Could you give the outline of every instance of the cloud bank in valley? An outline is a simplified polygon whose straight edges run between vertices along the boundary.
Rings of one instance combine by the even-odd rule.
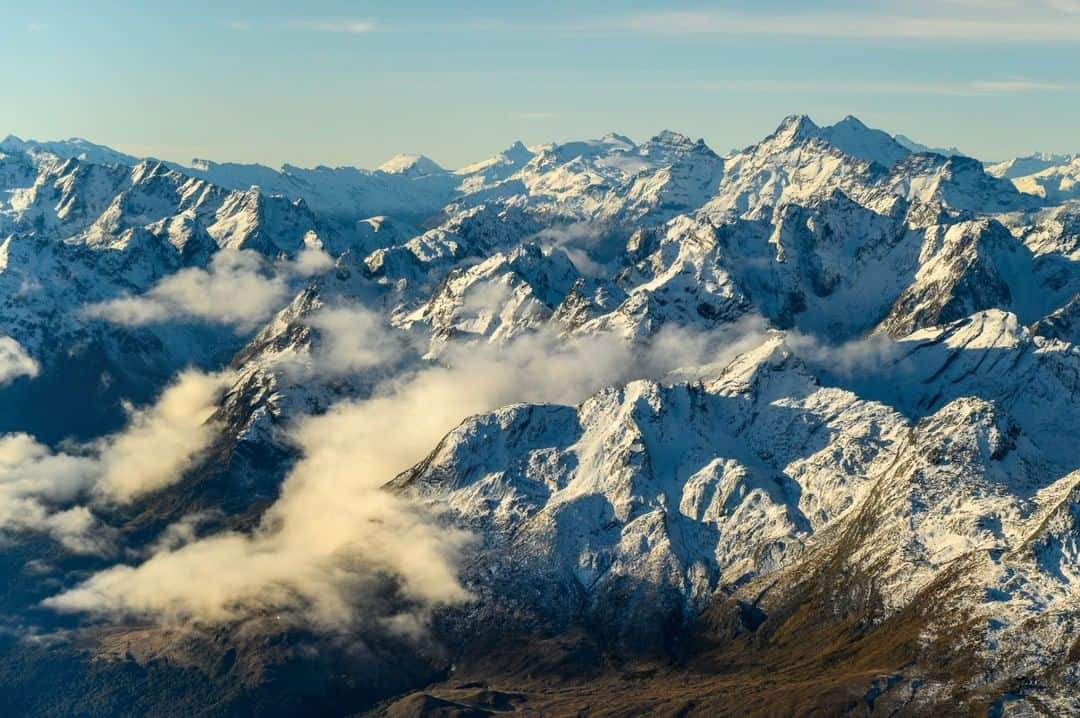
[[[151,492],[157,491],[175,482],[184,469],[212,440],[215,428],[208,421],[216,408],[219,397],[232,377],[229,373],[208,374],[188,369],[180,374],[174,383],[165,390],[155,404],[145,409],[131,409],[127,426],[124,431],[97,442],[97,456],[100,472],[93,489],[98,496],[113,502],[126,503]]]
[[[399,337],[392,335],[382,316],[359,305],[351,304],[322,307],[306,322],[319,332],[321,344],[315,354],[316,372],[340,376],[388,365],[400,358],[406,350]]]
[[[286,301],[289,295],[291,278],[314,276],[333,267],[333,261],[321,248],[309,247],[300,252],[293,262],[270,263],[256,252],[249,250],[221,250],[214,254],[207,268],[185,268],[162,279],[144,294],[117,298],[89,305],[84,310],[88,316],[127,326],[139,326],[177,320],[186,320],[229,325],[241,330],[253,329],[266,319]]]
[[[148,408],[129,408],[129,421],[123,430],[90,443],[66,445],[56,452],[24,433],[0,435],[0,530],[44,532],[75,553],[104,554],[110,552],[115,532],[99,523],[87,503],[124,504],[174,483],[213,439],[215,427],[207,422],[230,375],[186,371]]]

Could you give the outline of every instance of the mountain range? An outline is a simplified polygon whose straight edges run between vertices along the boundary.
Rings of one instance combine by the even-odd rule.
[[[375,170],[143,159],[86,141],[0,141],[0,568],[0,680],[11,715],[632,715],[1067,715],[1080,712],[1080,157],[1036,154],[993,164],[873,129],[852,116],[828,127],[796,114],[756,144],[725,155],[671,130],[639,144],[624,136],[511,148],[455,171],[420,155],[399,154]]]

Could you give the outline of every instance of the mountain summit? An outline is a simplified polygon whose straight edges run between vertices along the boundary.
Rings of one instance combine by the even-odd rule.
[[[413,176],[436,174],[446,172],[437,164],[425,156],[417,154],[398,154],[378,167],[376,170],[390,174],[403,174]]]

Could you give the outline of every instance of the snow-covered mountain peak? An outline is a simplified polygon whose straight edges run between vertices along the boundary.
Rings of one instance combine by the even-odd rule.
[[[854,116],[849,115],[834,125],[818,126],[807,115],[792,115],[785,118],[774,133],[761,144],[775,151],[787,147],[797,146],[815,139],[823,141],[850,156],[875,163],[887,168],[891,167],[911,153],[891,136],[883,131],[870,128]]]
[[[98,164],[113,165],[130,165],[137,162],[138,158],[123,152],[76,137],[55,141],[24,140],[11,133],[0,142],[0,152],[23,152],[30,151],[45,152],[61,159],[76,159]]]
[[[609,132],[600,137],[600,142],[615,148],[619,148],[629,150],[636,146],[632,139],[624,135],[614,132]]]
[[[20,152],[25,150],[27,146],[26,142],[14,134],[9,134],[0,141],[0,150],[7,152]]]
[[[467,193],[479,191],[490,187],[494,184],[506,179],[514,174],[531,161],[537,154],[518,140],[498,154],[490,158],[462,167],[454,173],[464,178],[459,188],[463,192]]]
[[[1012,182],[1019,191],[1057,204],[1080,198],[1080,154],[1052,156],[1048,165],[1031,173],[1017,176],[1015,168],[1003,171],[997,166],[990,167],[987,172],[1001,172],[1002,176],[1010,177]],[[1045,164],[1042,162],[1032,162],[1023,169],[1034,169]]]
[[[1068,164],[1079,158],[1080,154],[1031,153],[1031,154],[988,165],[986,171],[993,176],[1006,179],[1015,179],[1038,173],[1056,166]]]
[[[819,135],[821,128],[813,122],[809,115],[794,114],[785,117],[774,131],[766,140],[781,145],[790,145]]]
[[[431,159],[421,154],[412,154],[402,153],[395,156],[378,166],[377,170],[389,174],[400,174],[410,176],[419,176],[446,173],[446,171]]]
[[[516,140],[514,143],[499,153],[493,158],[461,169],[459,173],[464,174],[468,174],[471,168],[482,168],[487,163],[491,163],[495,162],[513,165],[519,167],[531,160],[535,153],[531,150],[520,140]]]
[[[831,144],[849,155],[876,162],[885,167],[891,167],[908,155],[910,151],[901,145],[890,135],[880,130],[870,128],[853,116],[849,115],[838,123],[821,129],[821,136]]]
[[[671,130],[665,129],[655,135],[641,145],[642,151],[647,153],[653,147],[671,150],[689,151],[699,144],[704,144],[702,140],[694,141],[688,136]]]
[[[847,114],[840,121],[829,127],[836,128],[847,128],[854,131],[867,131],[871,129],[857,117],[855,115]]]
[[[764,390],[773,375],[783,376],[784,387],[773,387],[774,392],[792,394],[792,381],[807,387],[816,384],[790,344],[785,333],[773,330],[766,333],[759,345],[739,355],[721,370],[719,376],[707,383],[711,390],[730,395]]]

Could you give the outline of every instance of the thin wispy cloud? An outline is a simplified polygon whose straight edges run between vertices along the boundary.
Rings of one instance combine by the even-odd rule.
[[[911,0],[900,11],[869,8],[845,9],[824,9],[790,12],[677,9],[649,10],[602,16],[584,14],[559,18],[549,22],[520,22],[495,18],[469,18],[437,25],[416,25],[409,28],[412,32],[435,33],[468,33],[479,32],[582,36],[608,36],[625,34],[679,37],[716,37],[761,36],[825,39],[984,42],[1060,42],[1080,40],[1080,0],[1045,0],[1022,2],[1007,0]],[[319,23],[306,24],[313,29],[343,32],[348,23]]]
[[[813,83],[809,82],[763,82],[747,81],[698,83],[690,85],[664,86],[668,89],[689,90],[703,92],[761,94],[778,94],[807,93],[834,95],[926,95],[970,97],[1027,93],[1064,93],[1080,91],[1080,84],[1011,78],[999,80],[983,80],[949,83],[927,83],[894,81]]]
[[[44,24],[35,22],[26,25],[26,31],[32,33],[43,32],[48,27]]]
[[[1065,13],[1076,14],[1080,14],[1080,1],[1076,0],[1049,0],[1046,4],[1053,8]]]
[[[614,22],[613,27],[634,33],[671,36],[750,36],[754,35],[817,38],[935,40],[976,41],[1063,41],[1080,39],[1080,18],[1047,6],[1043,12],[1031,13],[1020,10],[977,15],[972,13],[903,15],[863,12],[810,12],[798,14],[734,13],[727,12],[671,10],[630,14]]]
[[[1040,92],[1063,92],[1076,91],[1080,89],[1080,85],[1073,83],[1046,82],[1023,79],[1007,79],[1009,80],[986,81],[978,81],[971,83],[972,89],[982,92],[997,94],[1006,94]]]
[[[1080,12],[1080,0],[909,0],[908,7],[923,12],[935,12],[950,6],[964,9],[970,12],[995,13],[1020,12],[1034,13],[1043,12]]]
[[[379,29],[373,20],[337,20],[305,21],[295,24],[299,28],[311,31],[320,32],[350,34],[363,34],[373,32]]]
[[[285,30],[298,30],[310,32],[350,34],[364,34],[384,29],[371,20],[364,19],[358,20],[314,20],[307,19],[290,21],[282,23],[256,23],[249,20],[239,20],[229,21],[225,25],[228,29],[239,32],[247,32],[253,30],[257,25],[262,28],[280,31]]]
[[[561,119],[562,117],[561,113],[536,111],[534,112],[521,112],[513,114],[515,118],[523,120],[550,120]]]

